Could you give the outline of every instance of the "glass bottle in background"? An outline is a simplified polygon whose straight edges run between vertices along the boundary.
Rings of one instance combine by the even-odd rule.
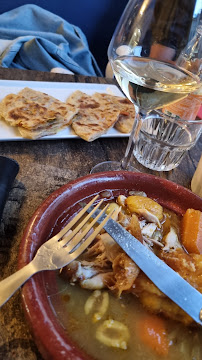
[[[202,81],[202,24],[196,29],[196,33],[178,59],[177,58],[176,64],[180,67],[186,68],[186,69],[199,76]],[[167,106],[163,108],[163,112],[170,116],[179,117],[184,120],[195,120],[196,117],[199,111],[200,107],[202,103],[202,85],[197,91],[190,94],[183,99],[177,102]]]

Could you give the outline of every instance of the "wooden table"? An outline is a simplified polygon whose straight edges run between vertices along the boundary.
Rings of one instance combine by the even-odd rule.
[[[80,140],[73,139],[26,141],[0,142],[0,154],[14,159],[20,164],[20,170],[10,194],[4,210],[3,217],[0,228],[0,278],[3,279],[16,271],[18,250],[21,238],[29,219],[37,208],[53,191],[72,180],[87,174],[94,165],[105,160],[119,160],[123,157],[127,143],[127,138],[102,139],[90,143]],[[42,359],[35,345],[24,318],[21,302],[20,290],[0,309],[0,359],[9,360],[38,360]],[[45,81],[103,83],[112,83],[110,79],[67,75],[10,69],[0,69],[0,79]],[[202,152],[202,137],[195,146],[190,150],[176,169],[169,172],[159,173],[144,169],[144,172],[152,173],[175,182],[189,188],[191,180]]]

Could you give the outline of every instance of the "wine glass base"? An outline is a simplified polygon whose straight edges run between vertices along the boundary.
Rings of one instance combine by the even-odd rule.
[[[128,165],[127,169],[123,169],[121,163],[116,161],[107,161],[100,163],[96,165],[91,169],[90,174],[101,172],[112,171],[122,171],[124,170],[129,171],[140,172],[137,169],[130,165]]]

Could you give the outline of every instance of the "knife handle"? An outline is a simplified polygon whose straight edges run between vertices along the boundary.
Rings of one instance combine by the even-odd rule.
[[[12,186],[14,180],[19,170],[19,166],[17,162],[14,160],[7,157],[1,156],[0,157],[0,219],[1,219],[3,211],[7,198]]]

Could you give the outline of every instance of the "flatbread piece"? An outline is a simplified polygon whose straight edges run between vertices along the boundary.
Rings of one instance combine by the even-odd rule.
[[[96,93],[92,96],[96,101],[101,102],[103,98],[104,99],[111,103],[111,105],[115,108],[119,109],[120,113],[118,119],[115,124],[114,127],[119,131],[123,133],[129,133],[131,132],[134,121],[135,116],[135,112],[134,105],[126,98],[111,95],[103,93]]]
[[[69,126],[73,117],[77,111],[74,107],[59,100],[45,93],[33,90],[27,87],[26,87],[17,94],[9,94],[3,99],[0,105],[0,114],[1,118],[11,125],[17,127],[21,135],[26,138],[35,139],[42,137],[42,136],[55,134],[60,130],[67,126]]]
[[[103,97],[102,99],[97,99],[93,96],[88,95],[78,90],[76,91],[68,98],[66,103],[75,107],[79,111],[72,120],[72,127],[76,134],[80,137],[89,142],[90,142],[98,138],[102,135],[106,133],[110,128],[114,126],[119,117],[120,111],[117,107],[113,107],[109,101]]]

